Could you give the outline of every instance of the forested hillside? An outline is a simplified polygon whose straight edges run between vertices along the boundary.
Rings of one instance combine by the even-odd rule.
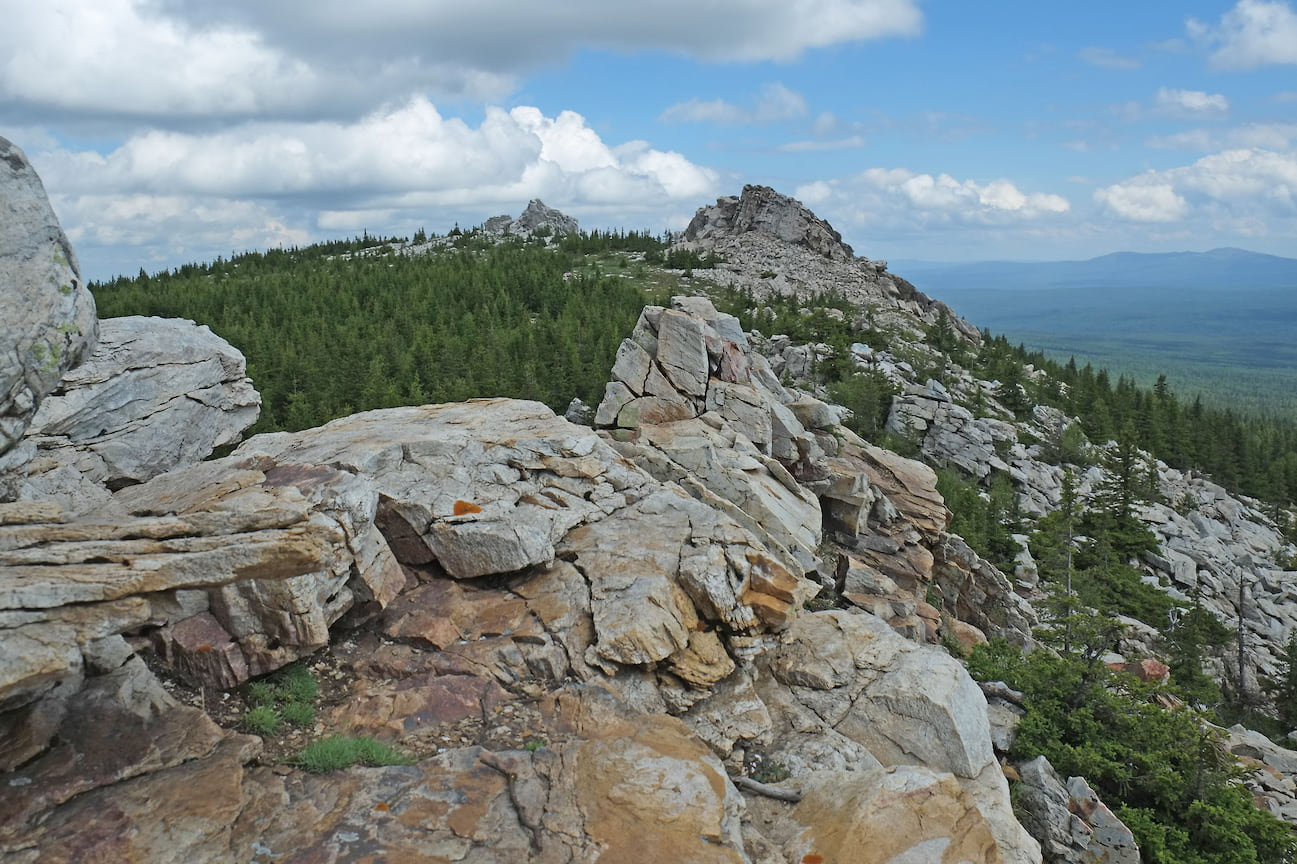
[[[635,235],[588,236],[570,252],[548,248],[540,241],[489,243],[464,234],[437,254],[396,255],[387,241],[372,238],[298,249],[248,253],[204,264],[92,286],[102,316],[145,315],[188,318],[209,326],[246,354],[250,374],[263,397],[263,412],[254,432],[304,429],[358,411],[401,405],[459,401],[478,396],[505,395],[540,400],[561,411],[574,396],[597,402],[621,337],[631,330],[643,304],[662,300],[641,281],[627,278],[625,258],[619,271],[602,273],[578,250],[610,247],[660,249],[661,242]]]

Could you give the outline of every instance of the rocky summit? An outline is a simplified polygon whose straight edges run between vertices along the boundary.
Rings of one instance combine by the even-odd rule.
[[[647,306],[621,344],[590,426],[570,422],[539,402],[499,398],[361,412],[306,430],[243,437],[260,405],[241,354],[216,334],[187,320],[95,319],[69,249],[21,152],[4,142],[0,198],[14,215],[0,236],[0,306],[31,312],[0,345],[11,356],[0,543],[0,855],[12,862],[532,861],[941,862],[1139,861],[1133,836],[1082,777],[1061,778],[1043,757],[1015,767],[1008,759],[1025,700],[1003,683],[977,684],[955,656],[991,639],[1030,648],[1040,595],[1029,555],[1006,574],[956,535],[933,468],[861,439],[812,376],[831,348],[748,331],[703,295]],[[856,257],[829,225],[773,189],[751,187],[698,212],[681,243],[724,253],[715,281],[809,302],[830,284],[898,338],[888,350],[853,344],[849,363],[898,389],[887,425],[918,453],[978,477],[1007,473],[1028,513],[1058,507],[1064,475],[1038,449],[1057,416],[1041,411],[1023,423],[1001,407],[995,388],[952,365],[943,383],[916,379],[922,332],[943,322],[967,346],[981,335],[878,263]],[[1290,626],[1278,601],[1291,584],[1281,571],[1258,567],[1247,609],[1232,604],[1235,550],[1282,548],[1282,539],[1256,507],[1199,478],[1158,466],[1159,483],[1200,503],[1189,516],[1153,505],[1142,515],[1165,542],[1145,565],[1178,586],[1193,575],[1216,614],[1273,637]],[[1251,766],[1259,803],[1288,816],[1296,768],[1278,747],[1238,726],[1228,747]],[[577,230],[574,222],[534,200],[520,219],[486,224],[486,234]],[[1251,654],[1252,674],[1274,667],[1275,647]],[[273,731],[269,715],[299,716],[296,732]],[[975,416],[960,401],[984,390],[988,411]],[[1123,643],[1135,661],[1142,632],[1134,627]]]

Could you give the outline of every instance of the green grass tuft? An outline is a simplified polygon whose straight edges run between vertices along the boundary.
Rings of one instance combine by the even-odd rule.
[[[255,733],[264,736],[274,735],[278,730],[282,721],[280,713],[272,707],[265,705],[261,705],[250,709],[244,717],[243,722],[246,728]]]
[[[297,763],[306,770],[315,773],[326,773],[343,769],[359,764],[378,766],[409,764],[410,758],[401,752],[370,737],[329,736],[315,741],[305,747],[298,756]]]

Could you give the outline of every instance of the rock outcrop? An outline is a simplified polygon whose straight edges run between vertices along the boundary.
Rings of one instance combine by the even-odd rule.
[[[784,243],[800,246],[831,260],[848,261],[854,257],[851,247],[843,242],[840,234],[825,221],[817,217],[801,203],[785,196],[766,186],[746,185],[739,197],[730,196],[719,198],[714,206],[700,208],[685,230],[684,237],[686,241],[704,241],[724,237],[734,237],[751,232],[760,232]]]
[[[485,232],[492,235],[514,235],[526,237],[545,235],[575,234],[580,230],[576,219],[546,205],[538,199],[532,199],[517,219],[513,219],[506,215],[497,216],[486,220],[482,227]]]
[[[174,468],[190,465],[210,455],[216,448],[233,444],[257,419],[261,399],[246,375],[244,356],[206,327],[182,320],[136,317],[103,320],[98,345],[85,363],[65,376],[34,417],[28,435],[43,456],[75,468],[90,481],[114,488],[145,481]]]
[[[42,184],[20,148],[0,136],[0,306],[5,312],[0,318],[0,500],[11,500],[17,493],[16,471],[31,457],[30,447],[21,453],[14,452],[43,398],[57,386],[63,375],[78,365],[94,346],[98,335],[94,300],[81,279],[75,255],[49,203]]]
[[[1040,840],[1046,864],[1138,864],[1142,859],[1132,833],[1099,798],[1082,777],[1072,777],[1064,784],[1046,758],[1042,756],[1021,765],[1022,787],[1017,799],[1025,826]]]

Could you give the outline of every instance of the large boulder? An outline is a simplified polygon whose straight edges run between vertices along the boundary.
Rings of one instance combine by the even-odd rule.
[[[81,279],[77,259],[49,203],[42,184],[22,150],[0,136],[0,307],[5,311],[0,317],[0,460],[17,445],[43,398],[54,389],[65,372],[79,364],[95,345],[98,330],[94,300]],[[13,497],[13,490],[0,487],[0,497]],[[18,466],[0,464],[0,474]]]
[[[132,316],[101,321],[99,344],[84,364],[68,373],[33,418],[28,434],[44,454],[77,468],[86,478],[113,488],[142,482],[167,471],[198,462],[211,454],[215,448],[238,442],[242,432],[257,420],[261,400],[246,372],[244,356],[208,328],[186,320]]]

